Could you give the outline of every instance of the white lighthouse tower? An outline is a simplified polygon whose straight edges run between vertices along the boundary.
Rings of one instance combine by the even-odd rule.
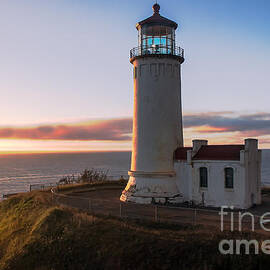
[[[129,172],[129,181],[125,189],[122,193],[120,200],[128,202],[145,203],[159,202],[162,203],[168,202],[173,203],[180,201],[181,197],[178,189],[176,185],[176,174],[174,170],[174,151],[179,147],[183,146],[182,115],[181,100],[181,65],[184,61],[184,50],[175,45],[175,31],[178,27],[177,23],[163,17],[159,14],[160,6],[156,3],[153,7],[154,14],[150,17],[136,24],[138,32],[138,46],[130,51],[130,61],[134,67],[134,107],[133,130],[133,142],[131,168]]]

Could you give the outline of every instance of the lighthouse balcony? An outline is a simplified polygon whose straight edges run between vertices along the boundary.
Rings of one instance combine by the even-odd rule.
[[[130,59],[132,62],[135,58],[147,56],[160,56],[162,55],[173,56],[177,58],[184,59],[184,49],[180,48],[182,47],[174,46],[167,46],[163,44],[153,44],[155,45],[151,45],[136,47],[130,50]]]

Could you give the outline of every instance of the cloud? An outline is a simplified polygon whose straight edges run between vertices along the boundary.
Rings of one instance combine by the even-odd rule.
[[[236,116],[224,113],[223,115],[219,113],[204,113],[202,114],[190,114],[184,116],[184,128],[195,128],[202,127],[196,131],[202,133],[206,133],[229,132],[240,132],[249,136],[255,136],[270,135],[270,113],[261,113],[245,115]]]
[[[100,120],[77,123],[64,124],[46,125],[42,125],[31,127],[0,127],[0,138],[21,139],[58,140],[103,141],[127,141],[131,140],[132,126],[132,118],[123,118],[121,119],[114,119]],[[193,133],[210,134],[221,133],[225,141],[226,133],[227,133],[231,136],[235,132],[235,138],[246,137],[258,137],[266,135],[270,135],[270,113],[263,113],[240,115],[236,116],[235,112],[212,112],[208,113],[204,113],[188,114],[184,115],[184,128],[186,129],[191,128],[191,137]]]
[[[81,123],[70,124],[52,125],[48,125],[33,127],[20,128],[16,127],[4,128],[0,128],[0,138],[25,139],[53,140],[105,140],[122,141],[131,139],[132,123],[132,119],[125,118],[123,119],[113,119],[107,120],[93,121]]]

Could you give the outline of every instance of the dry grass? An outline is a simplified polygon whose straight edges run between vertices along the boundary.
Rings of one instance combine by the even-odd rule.
[[[99,187],[120,186],[125,186],[127,182],[126,180],[120,180],[116,181],[100,181],[89,183],[67,184],[69,185],[60,185],[57,187],[59,192],[65,192],[83,190],[91,189]]]
[[[222,234],[216,230],[210,231],[206,228],[187,225],[172,225],[161,223],[134,221],[125,221],[115,218],[89,215],[85,213],[72,209],[55,206],[51,202],[51,198],[49,192],[34,192],[11,197],[0,204],[0,270],[8,270],[25,269],[29,270],[40,269],[55,269],[59,270],[66,269],[152,269],[245,269],[268,269],[267,265],[270,261],[268,257],[261,254],[257,256],[252,255],[240,256],[223,256],[218,253],[217,247],[220,239],[243,238],[248,238],[262,239],[263,235],[244,233],[240,234],[227,232]]]

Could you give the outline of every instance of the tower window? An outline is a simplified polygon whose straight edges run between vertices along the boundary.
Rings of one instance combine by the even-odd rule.
[[[201,167],[200,170],[200,187],[205,188],[209,187],[208,186],[208,171],[206,167]]]
[[[234,185],[234,172],[233,168],[225,168],[225,188],[232,189],[233,189]]]

